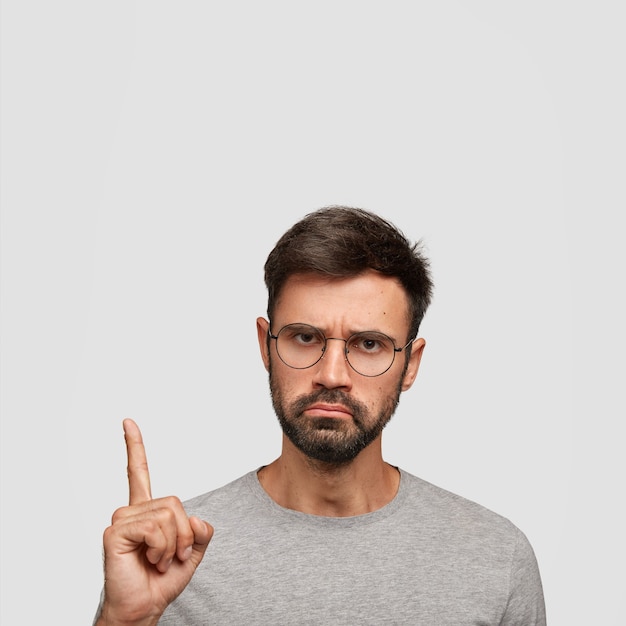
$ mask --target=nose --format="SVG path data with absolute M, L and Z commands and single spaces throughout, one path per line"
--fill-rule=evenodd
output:
M 315 366 L 315 372 L 313 381 L 316 386 L 324 387 L 329 389 L 338 388 L 344 388 L 348 389 L 352 387 L 351 369 L 346 359 L 345 349 L 346 343 L 344 339 L 327 338 L 326 343 L 326 348 L 323 357 Z

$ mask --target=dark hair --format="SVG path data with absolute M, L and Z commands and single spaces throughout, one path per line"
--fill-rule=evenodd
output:
M 433 287 L 429 269 L 429 261 L 422 255 L 419 243 L 412 245 L 397 227 L 377 215 L 362 209 L 340 206 L 330 206 L 318 210 L 307 215 L 288 230 L 279 240 L 265 262 L 265 281 L 268 291 L 268 315 L 270 320 L 283 287 L 287 279 L 294 274 L 313 273 L 337 278 L 357 276 L 370 268 L 385 275 L 397 278 L 404 288 L 408 296 L 410 317 L 409 338 L 414 338 L 431 299 Z

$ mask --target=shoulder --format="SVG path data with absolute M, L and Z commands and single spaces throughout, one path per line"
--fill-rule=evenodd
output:
M 212 520 L 223 512 L 227 512 L 231 515 L 242 515 L 246 510 L 258 505 L 258 496 L 254 487 L 256 469 L 242 476 L 223 486 L 190 499 L 183 503 L 186 512 L 190 515 L 195 515 L 204 519 Z
M 522 544 L 527 544 L 527 539 L 518 527 L 507 518 L 473 501 L 451 492 L 401 470 L 405 507 L 418 521 L 421 528 L 428 528 L 439 536 L 447 536 L 454 537 L 454 542 L 466 543 L 468 547 L 472 545 L 479 545 L 484 549 L 501 550 L 505 548 L 512 553 L 520 550 Z
M 413 519 L 411 525 L 407 524 L 413 541 L 423 540 L 420 549 L 428 554 L 432 563 L 447 564 L 449 572 L 452 567 L 464 576 L 478 581 L 484 589 L 492 589 L 495 597 L 500 589 L 507 602 L 506 617 L 501 623 L 545 624 L 545 611 L 541 581 L 537 561 L 531 545 L 525 534 L 509 519 L 477 503 L 427 482 L 403 471 L 402 481 L 406 514 L 411 515 Z
M 402 477 L 401 481 L 402 487 L 406 492 L 405 497 L 407 501 L 413 505 L 417 505 L 427 514 L 431 514 L 439 517 L 443 516 L 447 521 L 462 520 L 466 519 L 476 522 L 483 521 L 492 524 L 508 526 L 512 524 L 508 519 L 478 503 L 440 487 L 400 469 Z

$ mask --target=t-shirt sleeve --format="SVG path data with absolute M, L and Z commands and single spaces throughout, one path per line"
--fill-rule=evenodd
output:
M 546 626 L 546 613 L 542 585 L 537 561 L 533 550 L 526 536 L 518 530 L 517 541 L 512 561 L 509 586 L 510 592 L 508 604 L 500 626 Z

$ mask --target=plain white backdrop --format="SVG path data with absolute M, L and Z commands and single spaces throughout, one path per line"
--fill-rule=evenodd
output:
M 184 499 L 215 488 L 276 457 L 281 441 L 256 343 L 254 319 L 266 311 L 262 264 L 280 234 L 309 211 L 331 203 L 372 209 L 393 221 L 412 239 L 422 239 L 431 260 L 437 291 L 420 333 L 428 341 L 420 375 L 384 435 L 387 460 L 507 516 L 529 536 L 541 566 L 550 626 L 624 625 L 625 373 L 624 226 L 626 157 L 624 8 L 618 1 L 325 2 L 4 1 L 2 5 L 2 624 L 90 624 L 102 584 L 101 537 L 114 509 L 126 503 L 125 458 L 121 420 L 130 415 L 144 430 L 155 495 L 175 494 Z

